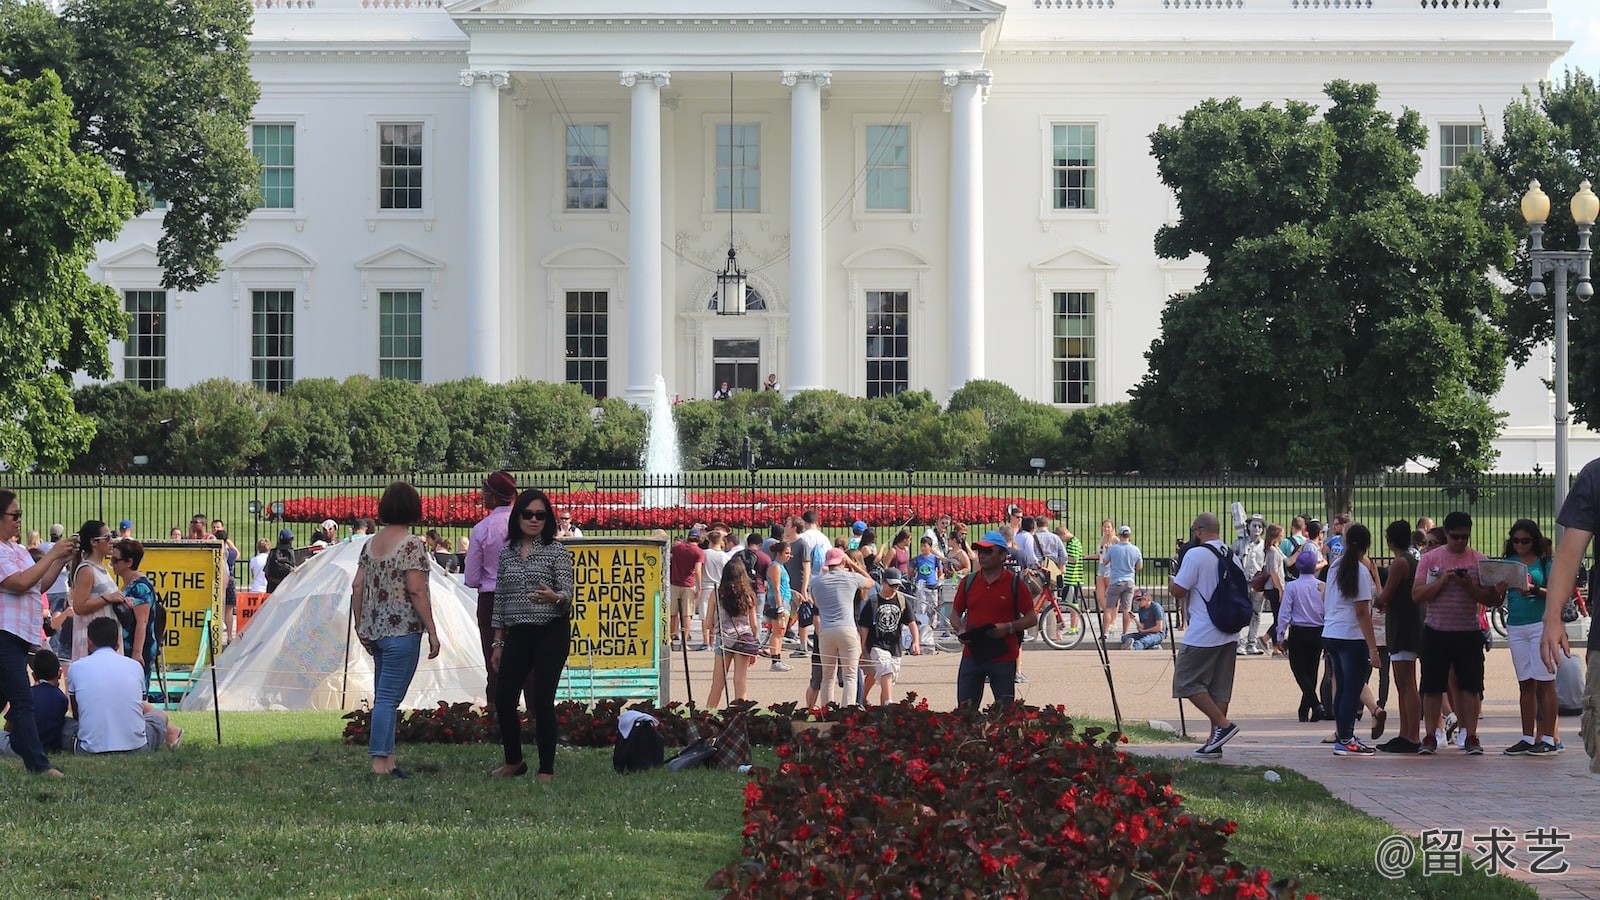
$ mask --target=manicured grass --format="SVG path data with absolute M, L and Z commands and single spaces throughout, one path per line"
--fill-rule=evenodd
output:
M 1169 772 L 1185 806 L 1204 816 L 1229 818 L 1239 825 L 1229 844 L 1232 856 L 1250 864 L 1268 867 L 1276 875 L 1293 875 L 1303 881 L 1301 890 L 1330 898 L 1496 898 L 1535 898 L 1536 891 L 1506 876 L 1488 876 L 1465 863 L 1463 875 L 1423 876 L 1420 851 L 1404 879 L 1388 880 L 1376 872 L 1373 858 L 1380 840 L 1397 832 L 1388 823 L 1366 815 L 1335 798 L 1320 784 L 1292 771 L 1280 770 L 1281 783 L 1265 782 L 1262 768 L 1194 764 L 1184 760 L 1145 759 L 1150 768 Z

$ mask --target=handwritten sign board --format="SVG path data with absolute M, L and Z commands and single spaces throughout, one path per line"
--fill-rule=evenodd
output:
M 193 666 L 199 658 L 207 609 L 212 611 L 213 638 L 218 640 L 226 581 L 224 547 L 219 541 L 200 542 L 154 542 L 145 544 L 145 555 L 140 568 L 154 585 L 156 594 L 166 613 L 163 653 L 168 666 Z
M 579 538 L 564 541 L 574 558 L 574 588 L 571 641 L 567 669 L 558 695 L 574 699 L 613 697 L 658 698 L 660 685 L 661 635 L 665 633 L 666 543 L 657 540 L 626 538 Z

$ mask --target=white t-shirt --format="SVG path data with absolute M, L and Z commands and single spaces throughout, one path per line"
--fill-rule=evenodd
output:
M 111 648 L 99 648 L 93 653 L 76 659 L 68 670 L 67 679 L 68 692 L 77 703 L 79 729 L 78 742 L 84 752 L 97 753 L 133 750 L 145 747 L 147 742 L 143 709 L 144 695 L 144 673 L 141 664 Z
M 252 592 L 265 592 L 267 588 L 267 579 L 264 569 L 268 555 L 265 551 L 250 558 L 248 564 L 251 575 L 251 581 L 248 590 Z
M 704 553 L 705 559 L 704 565 L 705 585 L 714 592 L 720 584 L 722 574 L 730 555 L 728 551 L 720 549 L 705 549 Z
M 1365 641 L 1357 620 L 1355 604 L 1359 602 L 1370 602 L 1375 595 L 1375 587 L 1370 573 L 1365 566 L 1359 564 L 1357 596 L 1346 598 L 1340 591 L 1335 580 L 1343 558 L 1333 563 L 1328 570 L 1324 594 L 1324 616 L 1323 637 L 1328 638 Z
M 812 558 L 811 578 L 814 579 L 821 574 L 821 567 L 817 562 L 832 545 L 831 540 L 818 529 L 809 529 L 797 535 L 797 540 L 805 549 L 805 558 Z M 801 586 L 797 581 L 791 586 L 796 590 L 800 590 Z M 799 571 L 798 564 L 795 571 Z
M 1184 554 L 1182 565 L 1171 581 L 1188 592 L 1185 600 L 1187 625 L 1182 640 L 1182 645 L 1202 648 L 1220 646 L 1237 642 L 1239 632 L 1223 633 L 1210 620 L 1206 602 L 1216 591 L 1218 557 L 1213 551 L 1196 547 Z M 1225 553 L 1229 550 L 1220 540 L 1214 539 L 1206 542 L 1206 546 Z

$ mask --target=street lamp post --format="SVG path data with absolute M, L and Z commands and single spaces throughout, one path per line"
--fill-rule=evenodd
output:
M 1537 300 L 1545 295 L 1543 275 L 1554 274 L 1553 319 L 1555 460 L 1554 465 L 1554 514 L 1558 515 L 1566 495 L 1568 476 L 1568 323 L 1567 290 L 1568 274 L 1578 276 L 1576 295 L 1580 302 L 1587 301 L 1594 293 L 1590 280 L 1591 251 L 1589 242 L 1591 229 L 1600 213 L 1600 198 L 1592 192 L 1590 182 L 1585 179 L 1571 201 L 1570 208 L 1579 233 L 1579 249 L 1575 251 L 1554 251 L 1544 249 L 1542 241 L 1543 227 L 1550 209 L 1550 198 L 1541 190 L 1537 180 L 1533 180 L 1521 201 L 1521 212 L 1529 227 L 1531 278 L 1528 295 Z

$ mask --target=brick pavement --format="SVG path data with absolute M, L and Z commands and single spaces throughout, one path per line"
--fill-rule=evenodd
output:
M 1509 654 L 1502 646 L 1489 653 L 1486 669 L 1487 694 L 1481 735 L 1487 754 L 1473 758 L 1451 749 L 1432 758 L 1404 757 L 1337 758 L 1319 740 L 1332 730 L 1326 725 L 1296 723 L 1294 709 L 1298 695 L 1285 660 L 1261 656 L 1240 659 L 1232 709 L 1242 732 L 1227 748 L 1223 763 L 1293 769 L 1324 784 L 1334 795 L 1415 838 L 1424 828 L 1461 827 L 1469 838 L 1499 824 L 1520 836 L 1533 828 L 1556 827 L 1573 835 L 1561 857 L 1570 867 L 1566 875 L 1532 875 L 1526 871 L 1529 860 L 1521 840 L 1512 856 L 1522 868 L 1511 873 L 1535 886 L 1542 896 L 1562 900 L 1600 900 L 1600 780 L 1589 776 L 1575 717 L 1560 719 L 1560 730 L 1570 749 L 1552 758 L 1506 758 L 1498 752 L 1518 738 L 1516 687 Z M 1018 686 L 1018 696 L 1032 704 L 1061 703 L 1079 715 L 1112 718 L 1110 695 L 1098 654 L 1086 648 L 1059 652 L 1030 644 L 1021 667 L 1031 683 Z M 1178 704 L 1170 698 L 1171 654 L 1165 649 L 1142 652 L 1114 650 L 1108 656 L 1124 721 L 1162 720 L 1179 725 Z M 899 692 L 915 691 L 937 708 L 953 707 L 956 656 L 905 657 Z M 762 660 L 751 671 L 749 697 L 763 704 L 802 699 L 810 661 L 787 658 L 794 671 L 774 674 Z M 712 659 L 710 652 L 689 652 L 689 670 L 698 703 L 706 700 Z M 1193 745 L 1140 745 L 1138 753 L 1182 756 L 1192 752 Z M 1440 785 L 1465 774 L 1475 781 L 1475 791 L 1444 791 Z M 683 700 L 682 654 L 674 658 L 673 697 Z M 1190 734 L 1200 735 L 1207 726 L 1191 707 L 1185 707 Z

